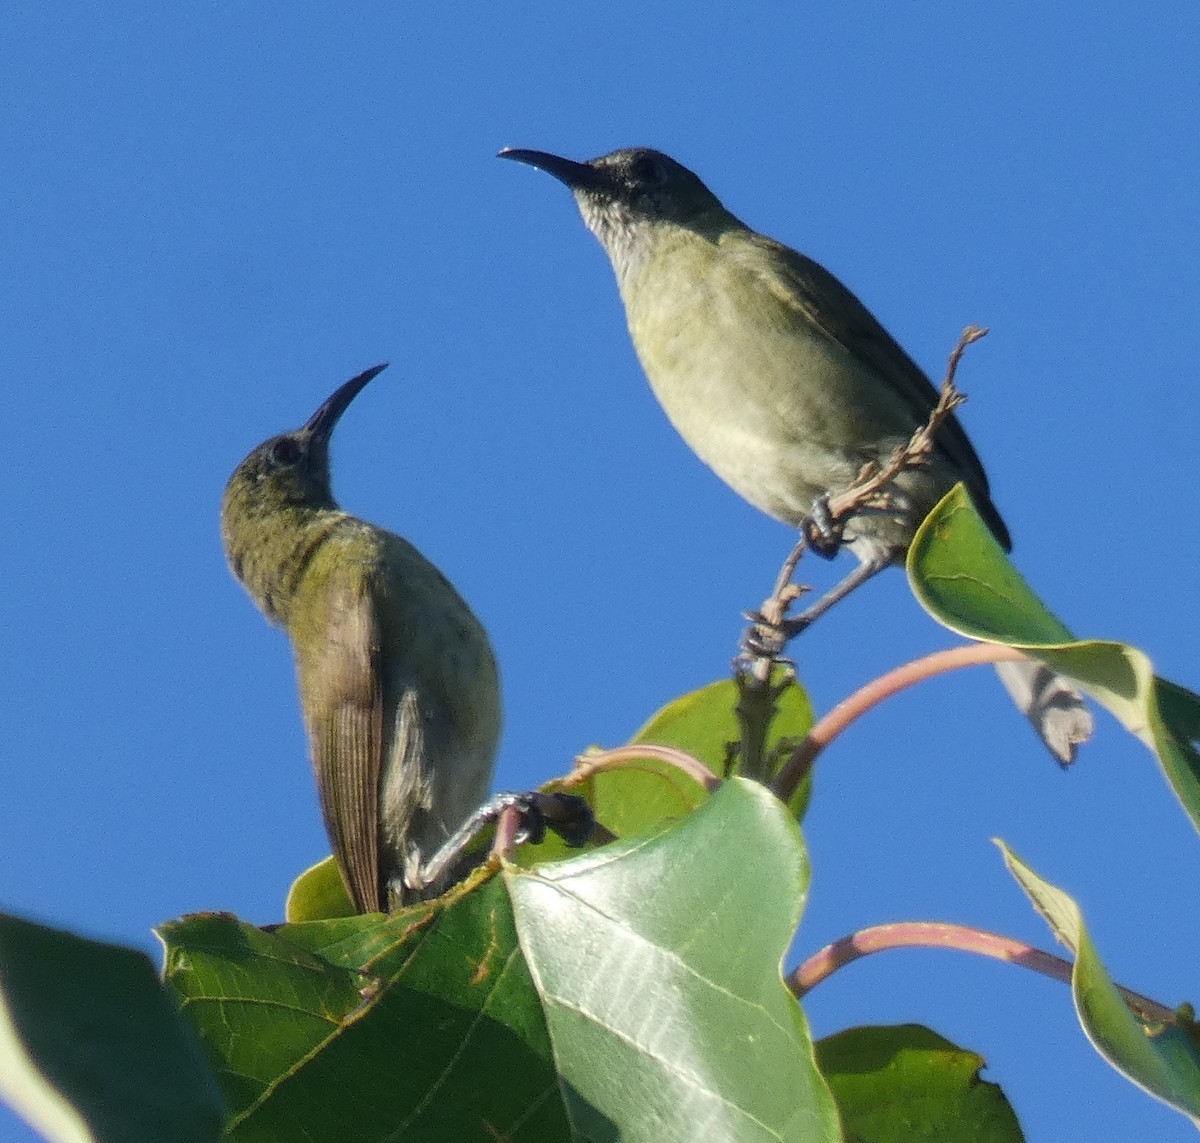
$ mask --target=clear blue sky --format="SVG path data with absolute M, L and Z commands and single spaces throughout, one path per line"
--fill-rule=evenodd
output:
M 507 723 L 496 785 L 523 788 L 565 771 L 580 748 L 621 742 L 663 701 L 725 673 L 746 607 L 761 601 L 792 536 L 740 501 L 687 452 L 653 401 L 630 348 L 609 266 L 558 183 L 491 156 L 506 144 L 587 157 L 624 145 L 657 145 L 695 169 L 746 222 L 817 257 L 845 280 L 934 375 L 968 322 L 993 329 L 965 360 L 966 426 L 985 461 L 1026 577 L 1080 636 L 1124 638 L 1148 650 L 1161 673 L 1196 688 L 1200 541 L 1191 491 L 1200 409 L 1195 351 L 1200 331 L 1200 8 L 1191 0 L 1155 5 L 730 5 L 726 16 L 688 4 L 506 5 L 24 5 L 6 12 L 0 46 L 1 353 L 9 494 L 0 600 L 0 908 L 149 949 L 151 925 L 192 910 L 225 909 L 262 924 L 279 918 L 290 878 L 326 852 L 300 726 L 289 651 L 226 572 L 218 534 L 219 494 L 233 466 L 262 438 L 300 423 L 339 382 L 379 360 L 393 363 L 348 412 L 335 441 L 336 490 L 346 508 L 406 535 L 451 576 L 492 632 L 505 678 Z M 1049 940 L 987 839 L 1001 835 L 1041 873 L 1077 896 L 1114 977 L 1169 1004 L 1198 999 L 1200 843 L 1145 750 L 1108 719 L 1066 775 L 1044 755 L 987 670 L 939 681 L 880 710 L 823 757 L 807 831 L 816 878 L 793 958 L 863 925 L 907 918 L 970 922 L 1049 946 Z M 1194 1129 L 1117 1078 L 1083 1041 L 1063 987 L 1010 968 L 942 952 L 874 957 L 824 984 L 807 1007 L 818 1035 L 858 1023 L 921 1022 L 984 1055 L 1034 1141 L 1194 1138 Z M 822 709 L 888 666 L 953 641 L 922 613 L 894 572 L 834 612 L 795 647 L 802 674 Z M 801 569 L 822 587 L 850 565 Z M 0 1138 L 31 1137 L 0 1110 Z

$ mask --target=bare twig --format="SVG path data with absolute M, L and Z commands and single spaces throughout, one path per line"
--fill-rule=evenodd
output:
M 888 487 L 901 473 L 925 465 L 934 449 L 938 431 L 967 398 L 954 385 L 957 370 L 967 347 L 987 334 L 985 327 L 969 326 L 963 331 L 950 355 L 938 398 L 925 424 L 917 429 L 907 443 L 897 448 L 883 464 L 871 462 L 863 466 L 851 487 L 828 497 L 829 526 L 838 537 L 848 520 L 865 510 L 890 507 Z M 811 527 L 804 526 L 798 541 L 780 568 L 771 594 L 752 618 L 754 624 L 743 639 L 742 651 L 736 664 L 737 673 L 748 677 L 751 686 L 765 687 L 770 675 L 771 663 L 778 661 L 786 636 L 782 625 L 790 606 L 805 591 L 791 582 L 800 559 L 811 543 Z
M 950 356 L 938 399 L 926 423 L 915 431 L 906 445 L 898 447 L 882 466 L 868 464 L 859 474 L 854 485 L 829 499 L 829 509 L 836 526 L 842 524 L 851 516 L 866 508 L 887 506 L 886 488 L 901 473 L 924 465 L 933 450 L 937 434 L 942 426 L 967 399 L 954 385 L 957 370 L 967 347 L 987 334 L 987 329 L 970 325 L 963 331 Z
M 804 962 L 788 979 L 789 988 L 799 999 L 840 969 L 870 954 L 891 949 L 921 947 L 943 948 L 969 952 L 1018 965 L 1066 983 L 1071 982 L 1072 968 L 1071 962 L 1011 938 L 961 925 L 930 922 L 904 922 L 876 926 L 856 932 L 825 947 Z M 1117 985 L 1118 990 L 1129 1007 L 1140 1020 L 1148 1024 L 1173 1024 L 1179 1022 L 1176 1013 L 1165 1005 Z

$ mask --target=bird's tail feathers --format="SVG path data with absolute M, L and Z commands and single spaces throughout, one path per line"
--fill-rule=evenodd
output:
M 1076 748 L 1090 738 L 1093 730 L 1093 719 L 1080 693 L 1067 679 L 1051 670 L 1045 663 L 1030 659 L 997 663 L 996 671 L 1015 704 L 1028 719 L 1046 746 L 1064 767 L 1074 761 Z

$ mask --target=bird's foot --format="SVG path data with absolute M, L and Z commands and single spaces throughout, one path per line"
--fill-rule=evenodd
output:
M 533 791 L 527 793 L 498 795 L 492 800 L 503 803 L 497 813 L 510 806 L 516 807 L 520 816 L 520 823 L 514 838 L 515 844 L 539 843 L 544 839 L 547 828 L 557 834 L 569 847 L 576 848 L 585 845 L 590 839 L 595 827 L 595 818 L 589 805 L 583 797 L 570 794 Z
M 809 549 L 823 558 L 830 559 L 836 556 L 842 545 L 844 536 L 844 522 L 835 518 L 830 509 L 828 495 L 821 495 L 815 500 L 808 516 L 801 522 L 800 529 Z
M 548 827 L 572 847 L 581 847 L 591 838 L 596 824 L 590 807 L 584 798 L 571 794 L 531 791 L 520 793 L 503 792 L 495 795 L 476 810 L 426 863 L 415 850 L 410 856 L 403 874 L 403 883 L 406 889 L 422 892 L 439 882 L 452 868 L 456 869 L 472 844 L 485 828 L 496 823 L 505 811 L 512 808 L 518 812 L 518 824 L 512 839 L 514 845 L 542 842 Z
M 789 584 L 775 596 L 765 602 L 760 610 L 742 613 L 751 625 L 743 632 L 739 646 L 739 662 L 746 663 L 755 661 L 786 662 L 782 656 L 787 643 L 808 625 L 804 617 L 788 618 L 785 613 L 792 602 L 802 596 L 807 589 L 799 585 Z
M 521 793 L 503 792 L 495 795 L 474 812 L 463 827 L 474 836 L 487 826 L 497 821 L 505 810 L 512 808 L 518 812 L 518 824 L 513 836 L 514 845 L 538 844 L 544 839 L 547 828 L 556 833 L 570 846 L 579 848 L 589 840 L 595 823 L 591 809 L 585 799 L 577 795 L 530 791 Z

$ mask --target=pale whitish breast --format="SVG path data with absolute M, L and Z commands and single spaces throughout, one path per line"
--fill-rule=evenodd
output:
M 649 382 L 673 425 L 697 455 L 743 498 L 773 517 L 795 524 L 809 512 L 817 495 L 849 485 L 862 463 L 861 449 L 869 440 L 849 419 L 843 388 L 847 365 L 823 338 L 764 320 L 751 308 L 740 307 L 736 316 L 698 275 L 666 301 L 660 293 L 651 309 L 652 319 L 630 320 L 631 334 Z M 806 383 L 797 386 L 795 371 L 803 371 Z M 654 282 L 643 279 L 639 286 L 652 287 Z

